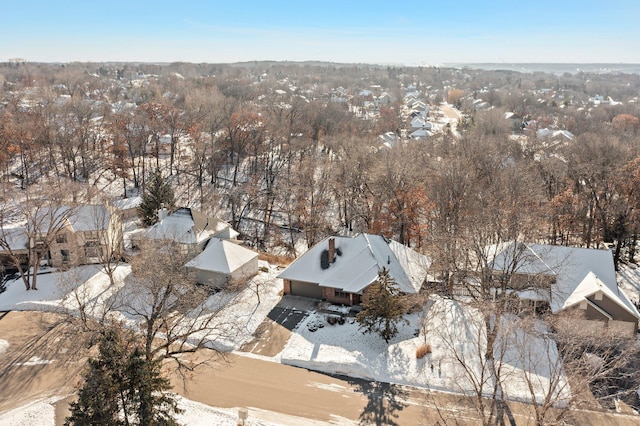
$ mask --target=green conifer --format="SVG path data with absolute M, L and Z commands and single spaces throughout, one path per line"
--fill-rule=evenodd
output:
M 398 332 L 398 324 L 403 322 L 408 324 L 407 320 L 403 318 L 404 312 L 403 296 L 399 290 L 395 281 L 389 274 L 388 269 L 384 268 L 378 273 L 378 279 L 367 288 L 367 301 L 362 304 L 363 310 L 357 314 L 356 319 L 359 324 L 359 328 L 364 330 L 365 333 L 378 333 L 388 343 Z

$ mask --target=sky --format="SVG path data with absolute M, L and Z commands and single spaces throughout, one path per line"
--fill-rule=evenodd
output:
M 15 58 L 45 62 L 106 61 L 223 63 L 258 60 L 297 61 L 317 60 L 341 63 L 361 63 L 423 65 L 493 62 L 504 63 L 640 63 L 640 0 L 537 0 L 519 1 L 475 0 L 441 1 L 279 0 L 172 0 L 139 1 L 103 0 L 0 0 L 0 14 L 4 17 L 0 29 L 0 62 Z

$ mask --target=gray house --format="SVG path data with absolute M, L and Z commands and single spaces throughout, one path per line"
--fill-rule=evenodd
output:
M 221 288 L 231 281 L 245 281 L 258 273 L 258 253 L 230 241 L 217 238 L 211 238 L 207 244 L 203 252 L 187 263 L 186 267 L 195 273 L 197 282 L 215 288 Z

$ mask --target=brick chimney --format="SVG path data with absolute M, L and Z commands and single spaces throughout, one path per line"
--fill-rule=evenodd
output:
M 328 241 L 328 257 L 329 263 L 333 263 L 335 260 L 335 239 L 334 237 L 330 237 Z
M 168 216 L 168 212 L 164 205 L 161 205 L 161 207 L 158 211 L 158 220 L 159 222 L 166 218 Z

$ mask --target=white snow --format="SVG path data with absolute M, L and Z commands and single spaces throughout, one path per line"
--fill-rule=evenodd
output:
M 487 393 L 491 390 L 492 378 L 488 375 L 483 357 L 485 344 L 484 323 L 479 313 L 454 301 L 434 297 L 431 306 L 423 317 L 427 319 L 424 325 L 419 314 L 408 315 L 409 324 L 401 326 L 399 334 L 388 344 L 376 334 L 363 334 L 354 320 L 349 318 L 344 325 L 329 325 L 322 314 L 313 312 L 295 329 L 282 352 L 271 358 L 261 357 L 277 362 L 330 373 L 459 393 L 471 393 L 473 380 L 482 380 Z M 530 332 L 525 332 L 514 318 L 503 318 L 504 334 L 498 338 L 497 347 L 504 350 L 494 356 L 500 364 L 505 398 L 530 401 L 532 397 L 527 386 L 527 380 L 534 384 L 537 400 L 550 391 L 561 401 L 569 392 L 555 344 L 546 337 L 543 325 Z M 96 266 L 83 266 L 67 272 L 55 272 L 38 275 L 38 291 L 26 291 L 20 279 L 8 282 L 6 292 L 0 294 L 0 310 L 42 310 L 77 309 L 80 295 L 81 299 L 97 309 L 116 292 L 125 291 L 132 281 L 127 279 L 131 272 L 129 265 L 121 265 L 116 272 L 116 287 L 112 287 L 106 274 Z M 253 333 L 280 299 L 281 283 L 276 277 L 278 270 L 261 260 L 261 269 L 267 268 L 250 281 L 248 286 L 235 295 L 234 303 L 220 312 L 215 327 L 223 328 L 233 326 L 234 334 L 230 336 L 214 336 L 209 345 L 227 351 L 236 350 L 253 339 Z M 205 414 L 196 415 L 186 424 L 235 424 L 237 413 L 204 406 L 202 410 L 220 416 L 211 421 Z M 632 269 L 623 270 L 622 283 L 637 285 L 639 273 Z M 416 349 L 424 344 L 430 344 L 433 352 L 422 359 L 416 359 Z M 284 422 L 279 414 L 277 419 L 247 424 L 297 424 Z M 220 293 L 216 293 L 206 303 L 220 303 Z M 133 318 L 119 312 L 123 319 L 134 325 Z M 0 339 L 0 354 L 9 345 Z M 313 332 L 308 329 L 310 324 L 323 325 Z M 33 358 L 28 363 L 49 362 Z M 189 405 L 189 415 L 197 411 Z M 257 296 L 255 291 L 260 291 L 260 304 Z M 247 357 L 255 355 L 236 352 Z
M 106 307 L 113 297 L 121 298 L 127 294 L 137 294 L 133 290 L 134 282 L 130 279 L 131 269 L 129 265 L 123 264 L 118 267 L 114 274 L 116 285 L 111 287 L 108 275 L 101 270 L 98 265 L 89 265 L 75 268 L 65 272 L 55 272 L 38 275 L 37 284 L 38 290 L 26 291 L 20 278 L 8 282 L 6 291 L 0 294 L 0 310 L 35 310 L 76 312 L 82 304 L 86 312 L 100 318 L 108 311 Z M 253 339 L 253 333 L 280 299 L 281 284 L 275 277 L 278 271 L 266 262 L 258 261 L 262 271 L 252 278 L 243 290 L 231 295 L 221 292 L 212 295 L 205 303 L 209 306 L 224 306 L 210 326 L 213 331 L 210 335 L 211 340 L 208 346 L 229 351 L 238 349 L 245 343 Z M 109 314 L 122 320 L 134 328 L 136 319 L 125 311 L 117 309 Z M 260 292 L 260 304 L 256 293 Z
M 55 425 L 55 408 L 53 404 L 62 397 L 56 397 L 43 400 L 37 400 L 26 405 L 7 412 L 0 415 L 0 425 L 11 426 L 51 426 Z
M 232 408 L 217 408 L 175 395 L 179 408 L 185 411 L 175 416 L 178 423 L 190 426 L 208 426 L 212 425 L 223 426 L 235 426 L 239 424 L 239 411 L 241 407 Z M 58 396 L 42 400 L 38 400 L 4 413 L 0 415 L 0 425 L 7 426 L 55 426 L 55 403 L 65 396 Z M 246 426 L 288 426 L 299 425 L 320 426 L 328 423 L 291 416 L 250 407 L 243 408 L 247 411 Z M 356 424 L 346 419 L 337 417 L 330 424 Z
M 484 322 L 479 313 L 456 302 L 436 297 L 427 316 L 427 331 L 425 335 L 418 314 L 408 316 L 409 324 L 400 328 L 398 335 L 387 345 L 380 336 L 362 333 L 352 318 L 343 325 L 329 325 L 320 314 L 314 313 L 298 326 L 280 356 L 281 363 L 332 373 L 373 380 L 468 394 L 472 394 L 473 381 L 484 382 L 485 395 L 491 391 L 491 381 L 483 357 L 486 340 L 484 336 Z M 505 321 L 503 326 L 507 337 L 496 347 L 503 350 L 495 354 L 497 362 L 501 360 L 505 395 L 511 399 L 530 401 L 532 397 L 527 386 L 526 378 L 537 386 L 536 397 L 539 401 L 547 391 L 564 397 L 568 389 L 561 372 L 561 363 L 554 343 L 550 340 L 528 334 L 521 330 L 515 333 Z M 419 346 L 429 343 L 433 352 L 422 359 L 416 359 L 416 351 Z M 309 325 L 321 325 L 315 332 L 309 331 Z M 464 360 L 465 367 L 457 360 Z
M 2 355 L 8 349 L 10 345 L 9 344 L 6 340 L 0 339 L 0 355 Z
M 49 364 L 55 361 L 51 360 L 44 360 L 37 356 L 31 356 L 29 360 L 25 362 L 21 362 L 12 364 L 12 365 L 21 366 L 29 366 L 42 365 Z
M 621 264 L 618 274 L 618 283 L 620 287 L 628 296 L 632 302 L 638 303 L 640 298 L 640 268 L 635 264 L 628 263 L 626 264 Z

